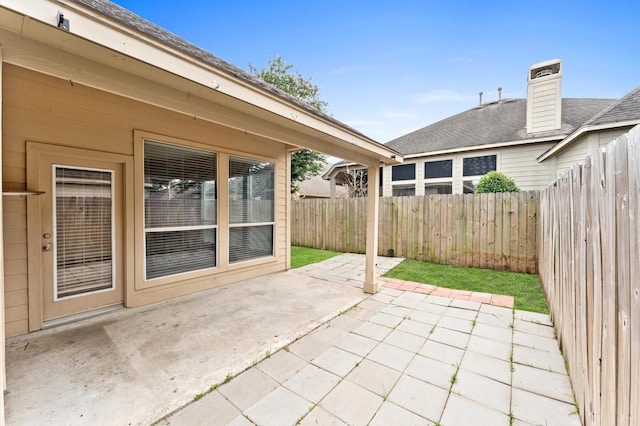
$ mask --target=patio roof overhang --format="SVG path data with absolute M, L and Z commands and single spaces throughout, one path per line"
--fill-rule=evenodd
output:
M 3 0 L 0 26 L 2 33 L 3 61 L 191 116 L 287 144 L 290 150 L 310 149 L 367 165 L 394 164 L 402 161 L 402 155 L 325 114 L 318 112 L 241 70 L 170 34 L 177 40 L 185 43 L 186 47 L 180 48 L 154 33 L 158 29 L 148 22 L 151 29 L 148 34 L 112 17 L 107 16 L 81 2 L 65 0 L 60 1 L 44 0 L 26 2 L 19 0 Z M 60 12 L 69 20 L 70 31 L 57 28 Z
M 310 149 L 365 165 L 375 177 L 369 183 L 366 264 L 364 291 L 371 293 L 377 291 L 375 268 L 377 253 L 378 191 L 377 170 L 380 164 L 402 163 L 402 155 L 327 115 L 318 112 L 242 71 L 172 35 L 174 44 L 166 43 L 155 35 L 169 34 L 112 3 L 83 0 L 2 0 L 0 7 L 0 74 L 4 63 L 14 65 L 111 93 L 233 129 L 284 143 L 288 150 Z M 149 33 L 128 25 L 116 16 L 108 16 L 93 7 L 113 7 L 126 16 L 136 18 L 153 30 Z M 0 389 L 6 389 L 5 361 L 3 352 L 0 361 Z M 57 28 L 61 13 L 69 22 L 69 31 Z M 4 306 L 4 281 L 0 273 L 0 309 Z M 4 266 L 4 255 L 0 243 L 0 272 Z M 197 54 L 180 48 L 181 44 L 194 49 Z M 0 332 L 0 340 L 4 342 L 4 326 Z M 0 397 L 0 413 L 5 401 Z M 4 239 L 0 227 L 0 242 Z M 3 92 L 0 78 L 0 97 Z M 0 201 L 0 218 L 2 214 L 2 205 Z

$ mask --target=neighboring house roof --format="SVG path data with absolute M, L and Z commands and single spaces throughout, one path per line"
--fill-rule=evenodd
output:
M 584 124 L 586 125 L 599 125 L 632 120 L 640 118 L 640 85 L 626 95 L 613 103 L 590 120 Z
M 589 119 L 612 103 L 614 99 L 562 99 L 562 128 L 555 131 L 527 134 L 526 129 L 526 99 L 507 99 L 484 104 L 440 121 L 388 142 L 387 146 L 399 151 L 405 155 L 463 150 L 499 143 L 527 143 L 542 139 L 559 140 L 574 131 Z
M 325 163 L 324 167 L 320 170 L 319 174 L 301 182 L 299 186 L 300 188 L 297 194 L 300 198 L 311 197 L 315 198 L 330 197 L 330 185 L 328 181 L 322 179 L 323 174 L 326 173 L 331 166 L 330 164 Z

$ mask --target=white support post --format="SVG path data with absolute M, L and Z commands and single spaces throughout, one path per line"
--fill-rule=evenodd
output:
M 4 295 L 5 291 L 4 276 L 4 251 L 3 226 L 3 210 L 2 197 L 0 197 L 0 340 L 2 343 L 2 347 L 0 350 L 0 426 L 4 426 L 4 392 L 7 388 L 6 381 L 6 365 L 5 342 L 5 336 Z M 3 90 L 2 92 L 3 68 L 3 57 L 2 46 L 0 46 L 0 177 L 2 174 L 2 137 L 3 133 L 2 116 Z
M 363 284 L 363 292 L 372 294 L 376 293 L 379 289 L 378 279 L 376 269 L 378 246 L 378 232 L 379 210 L 379 165 L 372 167 L 368 167 L 368 174 L 367 179 L 368 185 L 367 207 L 366 250 L 365 281 Z

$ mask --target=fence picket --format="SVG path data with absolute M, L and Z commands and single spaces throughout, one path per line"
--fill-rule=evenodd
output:
M 638 227 L 640 212 L 640 155 L 637 148 L 640 143 L 640 125 L 636 127 L 586 160 L 582 166 L 575 166 L 553 184 L 540 193 L 538 246 L 539 274 L 549 305 L 579 406 L 582 423 L 586 425 L 640 425 L 640 367 L 637 361 L 640 357 L 640 231 Z
M 519 195 L 501 194 L 484 194 L 430 195 L 422 197 L 386 197 L 380 199 L 379 236 L 379 255 L 393 255 L 439 263 L 536 273 L 537 257 L 536 244 L 537 236 L 537 192 L 524 192 Z M 329 199 L 303 200 L 292 202 L 291 244 L 347 252 L 364 253 L 366 241 L 366 199 Z

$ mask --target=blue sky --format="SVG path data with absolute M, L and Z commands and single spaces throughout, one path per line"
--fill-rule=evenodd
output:
M 251 64 L 261 69 L 277 54 L 305 77 L 311 77 L 321 90 L 320 97 L 328 103 L 328 113 L 382 143 L 477 105 L 479 90 L 484 92 L 484 101 L 497 100 L 497 87 L 503 87 L 503 98 L 524 98 L 526 94 L 526 74 L 532 64 L 555 58 L 563 59 L 562 97 L 620 97 L 640 84 L 640 2 L 636 0 L 584 1 L 543 0 L 528 2 L 518 0 L 500 1 L 375 1 L 237 1 L 115 0 L 118 4 L 180 36 L 244 70 Z

